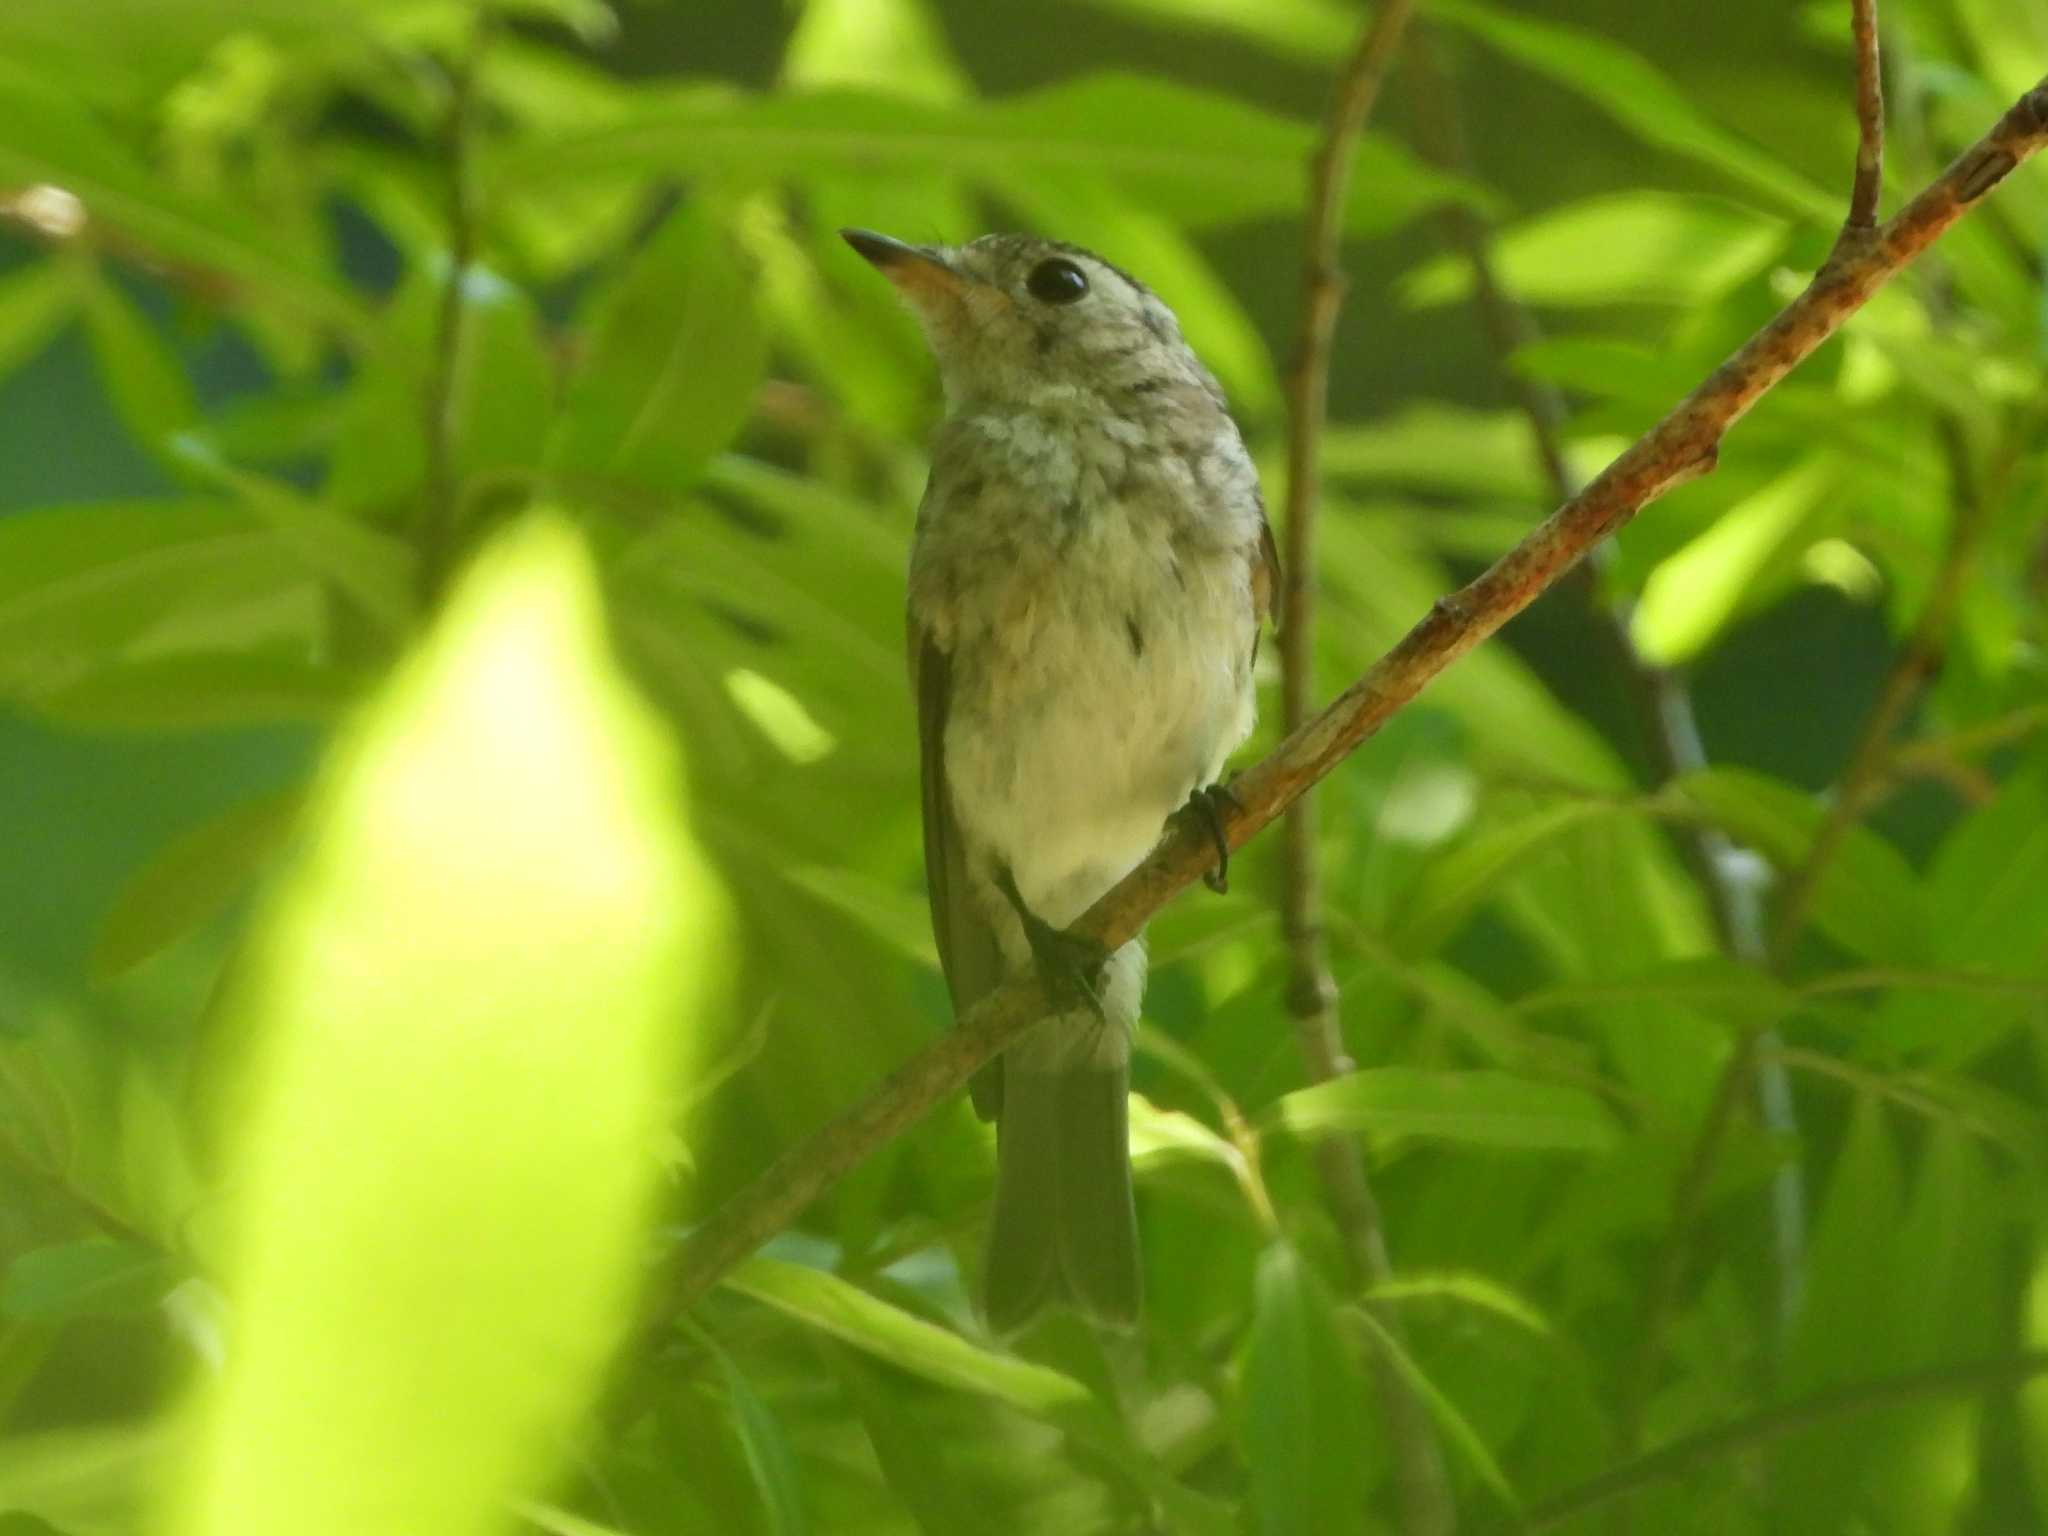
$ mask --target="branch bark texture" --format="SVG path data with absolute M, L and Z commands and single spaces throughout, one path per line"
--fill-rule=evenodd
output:
M 1838 250 L 1804 291 L 1587 486 L 1474 581 L 1439 600 L 1396 645 L 1323 710 L 1232 783 L 1237 804 L 1219 807 L 1221 827 L 1231 849 L 1241 847 L 1277 818 L 1450 665 L 1493 634 L 1596 545 L 1673 487 L 1713 468 L 1723 436 L 1763 395 L 1837 330 L 1856 310 L 2025 160 L 2048 145 L 2048 79 L 2041 81 L 1899 213 L 1853 250 Z M 954 1029 L 889 1076 L 863 1102 L 787 1153 L 701 1226 L 683 1248 L 652 1301 L 663 1316 L 694 1303 L 742 1258 L 796 1218 L 808 1204 L 867 1155 L 911 1124 L 1046 1013 L 1046 1000 L 1035 980 L 1017 979 L 988 996 Z M 1174 825 L 1151 854 L 1075 923 L 1073 931 L 1112 947 L 1131 939 L 1170 898 L 1214 865 L 1215 848 L 1205 828 Z

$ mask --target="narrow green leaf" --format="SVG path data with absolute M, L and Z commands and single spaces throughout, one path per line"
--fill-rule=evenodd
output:
M 1928 954 L 1928 932 L 1920 886 L 1903 854 L 1866 825 L 1857 825 L 1845 836 L 1815 889 L 1813 923 L 1846 949 L 1882 964 L 1923 962 Z M 1674 807 L 1705 818 L 1785 871 L 1803 863 L 1825 814 L 1816 798 L 1769 776 L 1735 768 L 1712 768 L 1685 775 L 1668 786 L 1661 797 Z
M 1356 1524 L 1366 1505 L 1359 1444 L 1364 1429 L 1364 1383 L 1338 1325 L 1334 1299 L 1316 1272 L 1289 1244 L 1277 1241 L 1259 1257 L 1242 1379 L 1242 1435 L 1252 1510 L 1263 1536 L 1311 1536 Z
M 996 101 L 937 106 L 842 90 L 785 96 L 749 97 L 723 92 L 650 99 L 609 124 L 579 135 L 524 144 L 494 168 L 493 182 L 508 187 L 565 177 L 698 171 L 765 179 L 814 174 L 837 167 L 869 174 L 939 173 L 963 176 L 985 185 L 1037 173 L 1084 172 L 1106 176 L 1137 201 L 1177 222 L 1196 227 L 1295 213 L 1305 197 L 1304 164 L 1316 130 L 1228 97 L 1153 78 L 1103 74 Z M 1484 201 L 1472 184 L 1431 169 L 1387 138 L 1369 133 L 1359 142 L 1346 228 L 1361 235 L 1393 228 L 1443 201 Z
M 700 202 L 674 213 L 599 300 L 587 326 L 592 342 L 570 382 L 562 419 L 547 456 L 552 467 L 676 491 L 695 483 L 712 457 L 726 448 L 751 411 L 754 392 L 765 365 L 765 349 L 748 282 L 720 229 Z
M 1097 7 L 1154 23 L 1179 33 L 1208 30 L 1229 36 L 1314 65 L 1339 56 L 1354 41 L 1359 23 L 1356 11 L 1337 0 L 1263 0 L 1251 6 L 1239 0 L 1090 0 Z
M 1491 1070 L 1459 1071 L 1388 1067 L 1362 1070 L 1282 1096 L 1269 1112 L 1270 1117 L 1300 1136 L 1336 1131 L 1363 1133 L 1379 1138 L 1421 1137 L 1469 1146 L 1516 1150 L 1606 1152 L 1618 1145 L 1619 1133 L 1611 1112 L 1592 1093 L 1565 1085 L 1530 1080 Z
M 1419 1398 L 1423 1401 L 1451 1444 L 1456 1446 L 1482 1480 L 1508 1510 L 1519 1510 L 1521 1501 L 1481 1435 L 1461 1411 L 1428 1376 L 1405 1347 L 1368 1311 L 1359 1307 L 1349 1312 L 1372 1336 Z
M 1674 83 L 1643 57 L 1595 33 L 1537 18 L 1482 0 L 1432 0 L 1432 15 L 1468 31 L 1519 64 L 1584 97 L 1645 142 L 1713 168 L 1792 211 L 1831 224 L 1840 218 L 1840 199 L 1812 183 L 1742 137 L 1720 127 L 1699 110 Z
M 1599 800 L 1551 803 L 1517 819 L 1469 837 L 1425 866 L 1420 879 L 1403 903 L 1397 929 L 1388 936 L 1398 952 L 1410 956 L 1430 954 L 1446 942 L 1519 865 L 1552 842 L 1595 819 L 1618 814 L 1617 807 Z
M 276 242 L 240 209 L 191 197 L 141 165 L 71 96 L 54 84 L 0 55 L 0 186 L 52 185 L 81 200 L 87 216 L 105 221 L 151 254 L 235 280 L 286 303 L 309 318 L 347 330 L 362 329 L 365 315 L 358 300 L 316 264 Z
M 1712 955 L 1672 961 L 1635 975 L 1607 980 L 1563 983 L 1537 989 L 1518 998 L 1512 1007 L 1521 1014 L 1582 1009 L 1616 1003 L 1653 1003 L 1686 1008 L 1742 1027 L 1771 1025 L 1793 1011 L 1800 1003 L 1796 994 L 1760 969 Z
M 1059 1372 L 980 1347 L 884 1301 L 827 1272 L 758 1255 L 729 1273 L 722 1285 L 909 1372 L 942 1385 L 999 1399 L 1036 1416 L 1056 1415 L 1092 1402 L 1082 1383 Z
M 471 566 L 439 623 L 341 745 L 309 811 L 307 853 L 274 900 L 251 949 L 239 1004 L 255 1040 L 224 1270 L 236 1334 L 181 1480 L 177 1531 L 206 1536 L 285 1528 L 310 1536 L 378 1530 L 481 1531 L 547 1480 L 633 1306 L 672 1088 L 690 1081 L 721 981 L 725 918 L 714 878 L 674 819 L 682 788 L 667 736 L 611 663 L 591 564 L 565 522 L 534 517 L 506 534 Z
M 1331 477 L 1362 483 L 1535 501 L 1545 493 L 1527 422 L 1511 412 L 1482 412 L 1438 402 L 1424 400 L 1366 424 L 1336 424 L 1323 435 L 1323 470 Z
M 84 286 L 84 314 L 103 381 L 132 437 L 155 455 L 170 458 L 172 440 L 195 424 L 198 412 L 193 390 L 178 360 L 138 308 L 110 279 L 99 277 Z
M 713 1345 L 745 1460 L 765 1505 L 770 1536 L 801 1536 L 810 1529 L 803 1486 L 794 1453 L 782 1426 L 729 1354 Z
M 79 297 L 74 269 L 53 259 L 26 264 L 0 278 L 0 381 L 32 358 L 52 339 L 68 319 Z
M 1411 1273 L 1370 1286 L 1363 1295 L 1366 1301 L 1448 1301 L 1499 1317 L 1537 1337 L 1550 1338 L 1556 1335 L 1550 1320 L 1525 1298 L 1488 1276 L 1466 1271 Z
M 1630 620 L 1631 636 L 1647 658 L 1666 666 L 1690 659 L 1709 647 L 1739 613 L 1778 593 L 1797 577 L 1812 518 L 1839 481 L 1840 469 L 1829 456 L 1815 454 L 1735 505 L 1652 570 Z
M 175 838 L 126 881 L 102 923 L 89 963 L 95 978 L 108 979 L 145 960 L 208 920 L 239 895 L 282 845 L 302 805 L 303 793 L 296 790 L 245 802 Z
M 176 1278 L 175 1268 L 162 1253 L 129 1241 L 99 1238 L 27 1251 L 12 1261 L 0 1283 L 0 1316 L 22 1320 L 130 1316 L 148 1311 L 160 1302 Z
M 1712 303 L 1777 257 L 1790 230 L 1788 223 L 1725 200 L 1643 189 L 1606 194 L 1550 208 L 1501 230 L 1493 250 L 1503 285 L 1524 303 L 1558 307 L 1643 303 L 1695 306 Z M 1472 290 L 1471 265 L 1459 256 L 1435 257 L 1409 273 L 1400 286 L 1401 297 L 1412 306 L 1427 307 L 1465 301 Z
M 834 1343 L 824 1346 L 829 1361 L 861 1421 L 885 1480 L 923 1536 L 947 1536 L 975 1529 L 986 1513 L 976 1508 L 972 1493 L 947 1472 L 956 1453 L 949 1444 L 936 1444 L 910 1410 L 902 1387 L 857 1351 Z
M 293 720 L 331 721 L 363 692 L 363 676 L 297 656 L 244 652 L 180 651 L 96 668 L 38 698 L 39 712 L 65 722 L 98 729 L 192 729 Z

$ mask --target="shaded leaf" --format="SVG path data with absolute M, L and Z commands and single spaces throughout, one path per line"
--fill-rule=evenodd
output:
M 1242 1378 L 1242 1433 L 1251 1504 L 1259 1530 L 1269 1536 L 1319 1536 L 1334 1518 L 1347 1522 L 1364 1505 L 1363 1465 L 1355 1447 L 1363 1432 L 1364 1384 L 1337 1323 L 1335 1301 L 1319 1276 L 1294 1248 L 1282 1241 L 1269 1247 L 1259 1258 Z
M 99 1238 L 27 1251 L 8 1265 L 0 1287 L 0 1315 L 16 1319 L 55 1319 L 121 1317 L 146 1312 L 159 1303 L 176 1279 L 176 1269 L 162 1253 L 133 1242 L 106 1238 Z

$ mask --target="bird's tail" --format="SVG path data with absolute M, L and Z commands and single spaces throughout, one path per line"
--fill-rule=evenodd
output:
M 1096 1060 L 1053 1067 L 1022 1066 L 1014 1050 L 1004 1064 L 997 1179 L 985 1270 L 986 1313 L 997 1332 L 1014 1331 L 1050 1302 L 1064 1300 L 1100 1321 L 1121 1327 L 1136 1324 L 1141 1290 L 1128 1136 L 1128 1064 Z

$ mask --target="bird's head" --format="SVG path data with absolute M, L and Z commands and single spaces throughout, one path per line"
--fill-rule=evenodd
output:
M 1214 382 L 1189 350 L 1173 314 L 1151 290 L 1106 260 L 1077 247 L 1022 234 L 992 234 L 953 247 L 912 245 L 864 230 L 848 229 L 841 236 L 887 278 L 917 317 L 935 356 L 948 402 L 955 408 L 995 404 L 1057 409 L 1064 405 L 1135 405 L 1146 396 L 1196 390 L 1220 400 Z

